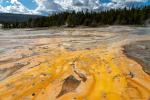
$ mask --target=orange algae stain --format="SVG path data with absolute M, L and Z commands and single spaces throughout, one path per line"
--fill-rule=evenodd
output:
M 91 50 L 86 50 L 74 51 L 72 52 L 63 50 L 55 53 L 55 55 L 51 56 L 46 56 L 40 59 L 44 59 L 46 61 L 37 66 L 29 69 L 27 69 L 9 77 L 0 83 L 0 100 L 57 100 L 55 99 L 62 100 L 133 100 L 148 100 L 150 95 L 150 85 L 149 87 L 150 80 L 149 76 L 143 72 L 140 65 L 124 56 L 122 53 L 117 54 L 112 50 L 111 52 L 107 50 L 103 49 L 95 49 Z M 68 75 L 72 75 L 82 82 L 76 90 L 65 94 L 58 98 L 57 97 L 61 90 L 63 82 Z M 83 73 L 87 79 L 85 82 L 74 72 Z M 134 77 L 130 76 L 130 72 L 135 73 Z M 73 61 L 75 64 L 75 69 L 72 65 Z M 134 66 L 128 66 L 132 64 Z

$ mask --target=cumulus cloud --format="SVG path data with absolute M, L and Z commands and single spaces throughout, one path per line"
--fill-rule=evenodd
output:
M 20 2 L 22 0 L 0 0 L 0 8 L 0 12 L 17 13 L 35 14 L 50 14 L 54 12 L 59 12 L 69 10 L 81 11 L 82 10 L 89 10 L 100 11 L 109 9 L 118 8 L 123 8 L 127 6 L 132 3 L 143 3 L 149 1 L 147 0 L 109 0 L 111 1 L 106 3 L 100 2 L 102 0 L 33 0 L 31 1 L 37 5 L 37 8 L 31 10 L 25 6 Z M 11 5 L 5 6 L 5 7 L 1 5 L 2 2 L 5 2 L 3 1 L 11 3 Z
M 39 13 L 45 13 L 43 14 L 49 13 L 61 11 L 63 10 L 60 4 L 57 3 L 53 0 L 35 0 L 35 2 L 38 6 L 34 11 L 34 12 Z
M 114 2 L 124 2 L 122 3 L 127 2 L 145 2 L 149 0 L 111 0 Z
M 112 1 L 106 4 L 103 5 L 106 7 L 108 8 L 106 9 L 113 9 L 120 8 L 129 7 L 135 5 L 141 5 L 146 2 L 148 2 L 148 0 L 110 0 Z
M 4 7 L 1 5 L 0 6 L 0 12 L 13 13 L 19 13 L 32 14 L 32 11 L 30 10 L 26 7 L 20 2 L 17 0 L 11 0 L 9 1 L 5 1 L 11 3 L 11 5 Z M 5 2 L 2 0 L 1 0 L 1 2 Z
M 100 0 L 55 0 L 55 2 L 60 4 L 64 10 L 73 10 L 80 11 L 85 9 L 92 10 L 98 9 L 101 5 L 102 4 L 98 1 Z

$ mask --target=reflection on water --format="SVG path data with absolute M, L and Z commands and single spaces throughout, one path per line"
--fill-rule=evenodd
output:
M 138 29 L 134 31 L 134 34 L 141 35 L 150 34 L 150 27 L 145 27 L 141 28 L 136 28 Z

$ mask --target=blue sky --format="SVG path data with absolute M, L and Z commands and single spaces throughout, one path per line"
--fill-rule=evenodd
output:
M 20 0 L 20 2 L 28 8 L 31 9 L 36 9 L 37 5 L 33 0 Z
M 88 9 L 89 10 L 93 10 L 98 11 L 112 9 L 127 7 L 132 4 L 141 5 L 150 5 L 150 0 L 0 0 L 0 12 L 13 13 L 31 14 L 49 14 L 55 12 L 59 12 L 69 10 L 74 10 L 79 11 Z

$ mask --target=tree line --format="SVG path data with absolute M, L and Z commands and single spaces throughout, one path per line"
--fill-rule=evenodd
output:
M 3 24 L 3 28 L 26 28 L 43 27 L 49 27 L 56 26 L 58 27 L 63 26 L 72 27 L 81 26 L 85 26 L 94 27 L 104 25 L 145 25 L 145 23 L 150 23 L 150 6 L 144 6 L 146 7 L 139 8 L 131 7 L 133 8 L 116 9 L 112 9 L 107 11 L 97 12 L 88 12 L 90 11 L 82 12 L 84 11 L 78 12 L 73 11 L 71 12 L 63 12 L 59 13 L 44 17 L 42 17 L 34 19 L 29 19 L 28 21 L 24 22 L 5 23 L 1 23 Z

